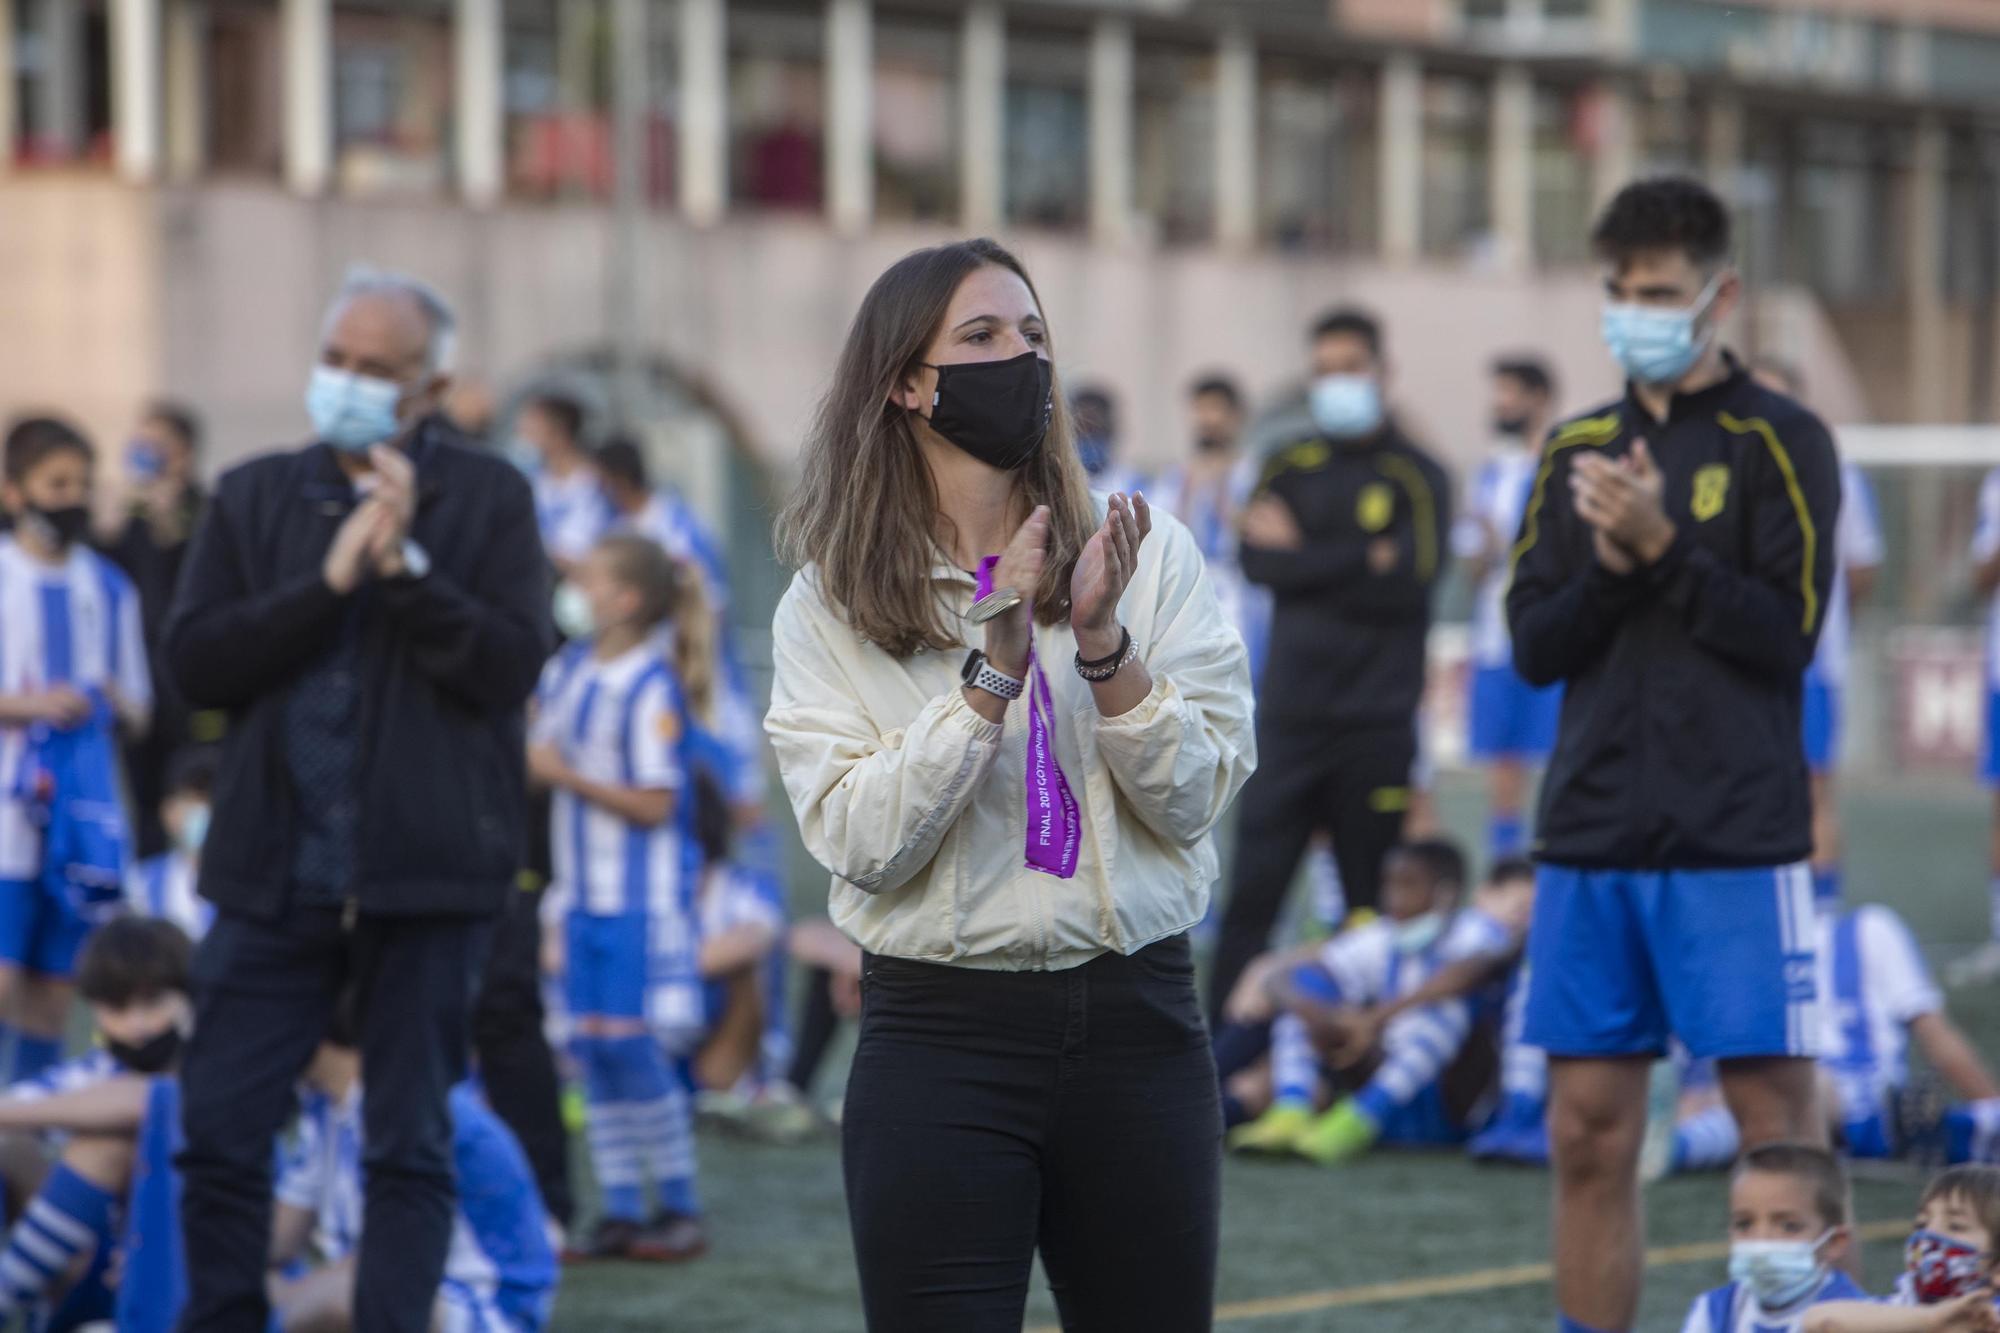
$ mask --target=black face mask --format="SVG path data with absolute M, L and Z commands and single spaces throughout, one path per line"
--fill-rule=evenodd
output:
M 121 1066 L 131 1072 L 143 1074 L 156 1074 L 164 1072 L 176 1064 L 184 1043 L 184 1036 L 178 1027 L 170 1026 L 158 1034 L 137 1045 L 113 1040 L 106 1040 L 106 1049 Z
M 90 512 L 87 506 L 80 505 L 46 508 L 30 505 L 27 512 L 30 518 L 42 526 L 50 540 L 60 548 L 66 549 L 82 538 L 89 530 Z
M 1494 431 L 1500 436 L 1512 438 L 1525 438 L 1530 422 L 1526 415 L 1514 416 L 1504 416 L 1496 415 L 1492 423 Z
M 1209 433 L 1197 435 L 1195 443 L 1198 451 L 1204 453 L 1217 453 L 1224 452 L 1231 448 L 1234 442 L 1232 437 L 1222 434 Z
M 938 378 L 930 424 L 938 434 L 976 459 L 1004 472 L 1017 469 L 1033 457 L 1043 442 L 1052 413 L 1050 363 L 1032 351 L 1006 361 L 937 365 Z

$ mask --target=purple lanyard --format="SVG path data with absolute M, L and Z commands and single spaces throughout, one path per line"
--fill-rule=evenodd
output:
M 1025 769 L 1027 824 L 1025 839 L 1026 867 L 1066 879 L 1073 877 L 1077 867 L 1081 825 L 1079 808 L 1056 755 L 1053 737 L 1054 707 L 1046 676 L 1035 660 L 1032 626 L 1029 639 L 1027 696 L 1029 728 Z M 982 559 L 977 575 L 975 597 L 985 597 L 993 591 L 993 571 L 1000 557 L 990 556 Z

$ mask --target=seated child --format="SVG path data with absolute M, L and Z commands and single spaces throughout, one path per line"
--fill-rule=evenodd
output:
M 1824 1149 L 1802 1145 L 1774 1144 L 1753 1149 L 1737 1163 L 1729 1194 L 1730 1282 L 1695 1299 L 1683 1326 L 1683 1333 L 1800 1333 L 1808 1308 L 1824 1302 L 1863 1300 L 1866 1296 L 1842 1270 L 1851 1244 L 1848 1183 L 1839 1159 Z
M 189 978 L 191 947 L 184 934 L 170 922 L 124 916 L 104 924 L 88 937 L 78 957 L 78 982 L 102 1045 L 90 1054 L 56 1066 L 0 1097 L 0 1141 L 5 1143 L 10 1201 L 26 1200 L 24 1207 L 9 1210 L 18 1219 L 0 1256 L 0 1322 L 14 1312 L 54 1309 L 45 1327 L 56 1330 L 110 1313 L 110 1297 L 99 1281 L 116 1233 L 116 1217 L 132 1165 L 132 1125 L 96 1132 L 69 1122 L 75 1094 L 125 1080 L 124 1075 L 156 1076 L 174 1070 L 192 1023 Z
M 1822 1018 L 1820 1072 L 1822 1102 L 1834 1141 L 1856 1158 L 1887 1158 L 1900 1155 L 1925 1128 L 1905 1113 L 1911 1086 L 1910 1048 L 1913 1043 L 1950 1090 L 1965 1102 L 1944 1112 L 1950 1160 L 1966 1160 L 1991 1152 L 1995 1137 L 1985 1126 L 2000 1127 L 2000 1083 L 1946 1012 L 1944 1001 L 1906 924 L 1890 907 L 1872 903 L 1844 913 L 1824 910 L 1818 916 L 1818 981 Z M 1702 1096 L 1697 1079 L 1683 1105 L 1673 1151 L 1674 1170 L 1699 1170 L 1727 1166 L 1740 1143 L 1734 1122 L 1717 1095 Z
M 1802 1325 L 1802 1333 L 1991 1333 L 2000 1330 L 2000 1313 L 1994 1309 L 1993 1282 L 2000 1273 L 2000 1166 L 1962 1165 L 1946 1169 L 1928 1183 L 1919 1202 L 1914 1230 L 1905 1247 L 1905 1269 L 1892 1295 L 1882 1302 L 1840 1301 L 1813 1306 Z
M 1242 1151 L 1295 1154 L 1329 1166 L 1350 1160 L 1378 1142 L 1408 1145 L 1457 1143 L 1488 1101 L 1495 1061 L 1489 1026 L 1463 992 L 1411 1008 L 1404 1005 L 1449 965 L 1478 982 L 1517 949 L 1517 942 L 1503 924 L 1477 909 L 1459 913 L 1465 875 L 1463 855 L 1448 841 L 1432 840 L 1401 844 L 1384 861 L 1382 917 L 1325 941 L 1311 961 L 1265 969 L 1269 999 L 1278 1016 L 1271 1025 L 1272 1104 L 1259 1119 L 1232 1132 L 1230 1145 Z
M 127 901 L 133 912 L 174 922 L 192 939 L 200 941 L 213 918 L 213 906 L 196 894 L 202 845 L 209 828 L 211 795 L 216 769 L 213 751 L 189 746 L 175 753 L 168 766 L 160 820 L 172 843 L 171 849 L 139 864 Z
M 342 1333 L 354 1327 L 352 1303 L 363 1216 L 360 1057 L 349 1022 L 338 1015 L 305 1076 L 306 1092 L 295 1137 L 286 1150 L 276 1189 L 273 1234 L 271 1300 L 282 1328 L 308 1327 Z M 532 1171 L 513 1136 L 467 1082 L 450 1095 L 458 1202 L 450 1248 L 431 1326 L 440 1333 L 540 1333 L 553 1307 L 559 1270 Z M 280 1275 L 310 1253 L 317 1263 L 294 1276 Z

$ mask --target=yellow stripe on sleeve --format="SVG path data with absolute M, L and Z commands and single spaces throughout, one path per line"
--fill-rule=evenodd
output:
M 1385 454 L 1377 459 L 1378 470 L 1402 483 L 1412 500 L 1417 547 L 1416 567 L 1419 578 L 1428 581 L 1435 576 L 1438 562 L 1438 541 L 1435 498 L 1432 488 L 1419 467 L 1408 459 L 1396 454 Z
M 1578 445 L 1602 445 L 1616 438 L 1622 427 L 1620 415 L 1616 410 L 1597 417 L 1581 419 L 1562 427 L 1545 447 L 1524 516 L 1522 532 L 1510 555 L 1509 572 L 1510 580 L 1522 557 L 1533 547 L 1539 536 L 1539 518 L 1557 452 Z
M 1803 632 L 1811 633 L 1818 619 L 1819 599 L 1812 580 L 1816 561 L 1817 533 L 1791 458 L 1770 423 L 1763 418 L 1740 419 L 1726 412 L 1718 415 L 1717 421 L 1726 429 L 1739 436 L 1753 434 L 1760 436 L 1779 469 L 1802 532 L 1803 550 L 1801 589 L 1804 605 Z

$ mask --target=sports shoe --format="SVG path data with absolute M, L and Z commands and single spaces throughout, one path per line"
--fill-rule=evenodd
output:
M 561 1253 L 562 1263 L 573 1264 L 630 1258 L 635 1244 L 641 1233 L 640 1224 L 634 1220 L 608 1217 L 599 1220 L 587 1236 L 578 1244 L 564 1247 Z
M 1308 1106 L 1295 1102 L 1277 1102 L 1261 1116 L 1230 1131 L 1226 1141 L 1229 1149 L 1246 1154 L 1284 1156 L 1292 1153 L 1300 1137 L 1313 1126 L 1314 1114 Z
M 1639 1172 L 1642 1183 L 1649 1184 L 1659 1181 L 1672 1172 L 1682 1077 L 1677 1063 L 1671 1056 L 1654 1061 L 1649 1073 L 1646 1123 L 1641 1145 Z
M 1380 1127 L 1357 1106 L 1352 1098 L 1344 1099 L 1314 1121 L 1304 1134 L 1295 1141 L 1293 1149 L 1298 1155 L 1323 1166 L 1337 1166 L 1358 1158 L 1374 1145 L 1380 1134 Z
M 699 1218 L 687 1215 L 661 1211 L 638 1234 L 629 1249 L 629 1257 L 636 1260 L 659 1263 L 673 1263 L 690 1261 L 704 1255 L 709 1247 L 706 1229 Z

